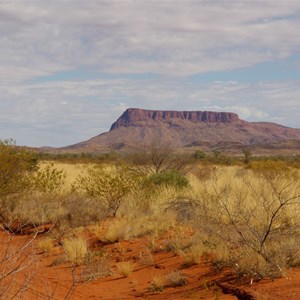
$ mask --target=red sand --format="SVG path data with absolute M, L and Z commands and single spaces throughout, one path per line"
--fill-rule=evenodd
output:
M 61 250 L 58 246 L 46 254 L 41 253 L 37 254 L 37 262 L 32 264 L 27 270 L 35 275 L 25 293 L 25 299 L 65 299 L 68 293 L 72 291 L 70 299 L 133 299 L 137 298 L 142 299 L 283 299 L 296 300 L 300 299 L 300 268 L 291 269 L 286 277 L 274 281 L 264 280 L 251 284 L 239 284 L 229 272 L 216 273 L 204 258 L 199 264 L 186 268 L 182 268 L 183 259 L 170 252 L 158 251 L 150 254 L 146 239 L 138 239 L 107 245 L 91 242 L 93 250 L 103 250 L 108 254 L 112 275 L 107 277 L 102 277 L 92 281 L 83 281 L 77 276 L 83 267 L 75 268 L 76 283 L 72 290 L 72 274 L 70 266 L 65 263 L 55 266 L 51 265 L 61 254 Z M 186 276 L 187 282 L 185 286 L 169 287 L 164 288 L 162 292 L 154 292 L 148 291 L 154 276 L 163 275 L 179 269 Z M 115 265 L 122 260 L 131 260 L 135 265 L 134 270 L 129 277 L 120 276 Z M 19 274 L 13 279 L 22 283 L 22 275 Z M 17 237 L 13 243 L 17 243 L 25 237 Z

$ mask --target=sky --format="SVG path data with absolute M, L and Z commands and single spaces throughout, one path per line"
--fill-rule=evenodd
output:
M 300 0 L 135 0 L 0 0 L 0 139 L 13 138 L 18 145 L 59 147 L 77 143 L 109 130 L 112 123 L 128 108 L 167 110 L 229 111 L 238 113 L 241 118 L 248 121 L 265 121 L 279 123 L 286 126 L 300 128 Z

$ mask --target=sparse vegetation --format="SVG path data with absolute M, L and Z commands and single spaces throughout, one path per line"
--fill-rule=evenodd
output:
M 54 242 L 53 238 L 49 237 L 45 236 L 47 237 L 44 237 L 38 240 L 38 247 L 44 252 L 48 252 L 53 249 L 55 245 L 54 246 Z
M 37 234 L 36 234 L 31 237 L 26 237 L 16 245 L 15 240 L 16 236 L 10 232 L 4 230 L 1 234 L 0 249 L 0 299 L 10 299 L 16 297 L 22 297 L 24 293 L 29 287 L 36 273 L 35 268 L 36 267 L 38 258 L 34 250 L 34 244 Z
M 165 275 L 165 286 L 168 287 L 184 286 L 187 282 L 186 280 L 186 276 L 180 271 L 176 270 L 177 271 L 170 272 L 170 273 Z
M 0 194 L 1 200 L 11 197 L 23 192 L 28 188 L 28 175 L 32 173 L 37 170 L 37 160 L 35 154 L 29 151 L 23 149 L 16 146 L 13 140 L 7 140 L 3 141 L 0 141 Z
M 187 178 L 176 170 L 168 170 L 163 172 L 151 175 L 145 179 L 143 184 L 146 186 L 152 186 L 150 185 L 157 186 L 164 185 L 168 186 L 172 186 L 180 189 L 185 188 L 189 186 L 189 182 Z
M 187 283 L 186 278 L 186 276 L 180 271 L 176 270 L 162 276 L 154 276 L 152 281 L 148 289 L 149 291 L 154 292 L 161 292 L 167 287 L 172 287 L 183 286 Z
M 240 278 L 249 278 L 249 281 L 286 276 L 289 268 L 300 265 L 300 251 L 298 245 L 300 237 L 300 180 L 297 157 L 287 159 L 256 157 L 251 153 L 244 152 L 244 157 L 232 158 L 217 152 L 213 154 L 198 152 L 192 157 L 189 168 L 172 152 L 167 154 L 165 149 L 153 148 L 142 161 L 143 153 L 127 166 L 119 160 L 117 165 L 108 158 L 105 164 L 97 165 L 95 160 L 88 164 L 81 164 L 77 174 L 72 177 L 55 163 L 40 164 L 36 155 L 24 149 L 16 147 L 12 141 L 5 141 L 0 143 L 0 206 L 1 226 L 8 238 L 25 233 L 33 235 L 42 234 L 37 240 L 36 252 L 52 256 L 52 248 L 60 253 L 54 260 L 53 264 L 67 264 L 74 275 L 76 267 L 82 280 L 94 280 L 103 276 L 111 276 L 111 269 L 126 277 L 131 276 L 136 264 L 129 259 L 116 264 L 111 261 L 111 257 L 98 250 L 105 244 L 109 247 L 115 247 L 122 258 L 125 252 L 121 248 L 121 242 L 138 238 L 150 241 L 135 259 L 145 267 L 155 266 L 155 255 L 172 252 L 184 260 L 180 268 L 189 268 L 198 265 L 204 253 L 216 269 L 221 270 L 228 267 Z M 182 286 L 188 282 L 183 272 L 175 271 L 162 275 L 155 275 L 148 291 L 163 292 L 166 287 Z M 0 261 L 0 273 L 6 262 L 19 263 L 21 250 L 13 252 L 9 242 L 0 244 L 4 260 Z M 24 260 L 17 271 L 25 270 L 37 257 L 30 252 L 29 261 Z M 94 238 L 94 250 L 89 247 L 84 233 L 86 229 Z M 1 287 L 12 283 L 13 279 L 5 275 L 7 279 L 0 280 Z M 29 272 L 23 286 L 25 290 L 33 274 Z M 198 235 L 198 241 L 193 240 L 194 233 Z M 96 233 L 89 229 L 94 224 Z
M 71 237 L 73 238 L 68 238 L 63 241 L 63 248 L 68 261 L 72 264 L 77 265 L 79 265 L 83 263 L 86 256 L 88 252 L 87 240 L 81 237 Z
M 88 253 L 89 258 L 86 263 L 82 271 L 81 272 L 81 276 L 83 280 L 95 280 L 100 277 L 104 277 L 108 276 L 112 274 L 110 266 L 110 262 L 108 258 L 104 255 L 95 255 L 95 253 L 91 252 Z
M 85 174 L 79 176 L 76 181 L 73 187 L 76 190 L 83 191 L 87 196 L 99 198 L 99 200 L 103 201 L 107 207 L 111 210 L 112 215 L 115 216 L 119 208 L 121 203 L 126 195 L 132 191 L 138 186 L 139 182 L 139 176 L 138 176 L 125 167 L 109 166 L 98 166 L 93 168 L 89 168 Z
M 119 273 L 123 276 L 128 277 L 130 276 L 134 269 L 135 265 L 133 262 L 129 261 L 122 261 L 124 262 L 119 262 L 117 265 L 117 269 Z
M 40 192 L 53 194 L 56 193 L 60 193 L 65 184 L 66 174 L 63 170 L 58 170 L 57 168 L 48 165 L 44 168 L 37 171 L 32 178 L 31 183 L 34 190 L 38 190 Z
M 183 255 L 184 259 L 185 263 L 184 261 L 183 267 L 189 267 L 198 264 L 200 261 L 201 257 L 204 253 L 204 249 L 203 245 L 192 245 Z
M 268 276 L 275 277 L 283 275 L 285 270 L 294 259 L 292 254 L 284 247 L 280 246 L 284 238 L 286 245 L 295 238 L 299 236 L 299 221 L 295 216 L 293 212 L 299 208 L 300 194 L 300 188 L 299 173 L 289 168 L 276 169 L 265 166 L 250 172 L 241 169 L 235 176 L 235 183 L 231 183 L 231 177 L 226 174 L 217 181 L 206 187 L 202 195 L 203 200 L 199 201 L 200 209 L 205 215 L 205 222 L 201 222 L 201 216 L 198 221 L 201 228 L 210 234 L 211 239 L 215 238 L 218 253 L 218 241 L 222 240 L 226 243 L 230 256 L 226 263 L 236 269 L 239 274 L 246 274 L 262 278 Z M 247 256 L 251 256 L 252 266 L 242 267 Z
M 148 289 L 151 292 L 162 292 L 164 289 L 165 284 L 165 280 L 163 276 L 154 276 L 150 285 Z
M 135 149 L 129 154 L 127 154 L 125 158 L 133 167 L 132 169 L 136 172 L 143 175 L 153 174 L 157 174 L 163 172 L 169 171 L 173 171 L 182 172 L 185 168 L 189 161 L 189 157 L 183 154 L 176 153 L 173 148 L 166 144 L 159 142 L 155 140 L 150 143 L 150 145 L 146 145 L 143 147 L 139 147 Z

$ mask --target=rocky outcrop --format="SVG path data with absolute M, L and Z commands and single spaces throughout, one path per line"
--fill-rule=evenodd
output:
M 173 111 L 147 110 L 130 108 L 123 113 L 111 127 L 110 131 L 94 137 L 89 140 L 62 148 L 62 150 L 83 151 L 95 152 L 100 151 L 106 152 L 130 149 L 139 145 L 150 145 L 157 142 L 161 142 L 168 145 L 179 148 L 200 147 L 206 149 L 229 149 L 233 148 L 239 150 L 246 146 L 270 148 L 270 145 L 274 144 L 274 149 L 286 149 L 299 148 L 297 141 L 300 141 L 300 129 L 286 127 L 278 124 L 265 122 L 249 122 L 239 119 L 238 114 L 227 112 L 195 111 Z
M 134 108 L 128 109 L 119 117 L 117 121 L 113 123 L 110 130 L 113 130 L 119 127 L 142 126 L 144 122 L 152 121 L 170 123 L 175 120 L 185 120 L 190 121 L 196 123 L 202 122 L 207 123 L 232 123 L 240 121 L 240 120 L 237 114 L 229 112 L 223 112 L 201 111 L 171 111 L 149 110 L 138 109 Z

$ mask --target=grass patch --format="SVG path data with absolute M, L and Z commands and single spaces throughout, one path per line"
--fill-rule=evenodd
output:
M 77 265 L 79 265 L 83 263 L 88 251 L 87 241 L 84 238 L 80 237 L 74 237 L 72 238 L 68 238 L 63 241 L 63 248 L 68 261 L 72 264 Z
M 122 261 L 124 262 L 119 262 L 117 265 L 117 269 L 119 274 L 125 277 L 129 277 L 132 273 L 134 269 L 135 265 L 133 262 L 129 261 Z

